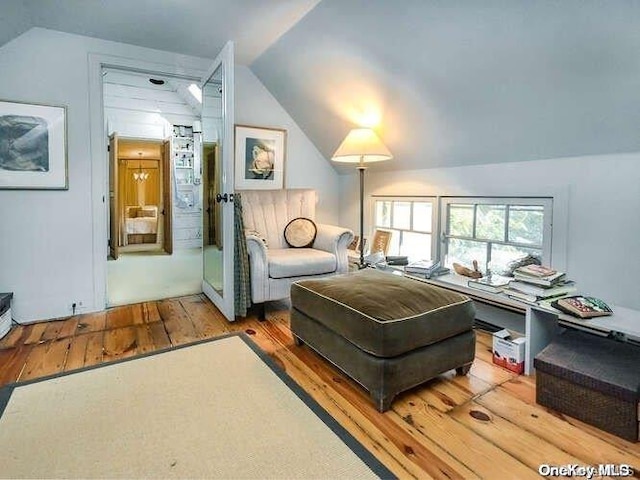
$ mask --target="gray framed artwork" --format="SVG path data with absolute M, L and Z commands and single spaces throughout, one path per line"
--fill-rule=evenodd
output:
M 68 189 L 68 177 L 66 127 L 66 107 L 55 106 L 0 100 L 0 189 Z
M 284 185 L 284 167 L 286 152 L 286 129 L 256 127 L 241 125 L 235 125 L 235 189 L 265 190 L 282 189 Z

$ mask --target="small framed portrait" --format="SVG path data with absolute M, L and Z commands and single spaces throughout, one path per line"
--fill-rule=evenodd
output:
M 353 240 L 347 248 L 347 249 L 352 251 L 356 253 L 359 253 L 362 246 L 366 249 L 367 240 L 366 237 L 363 240 L 361 246 L 360 237 L 357 235 L 355 235 Z
M 386 256 L 388 252 L 389 247 L 392 233 L 391 231 L 376 229 L 372 240 L 371 249 L 370 253 L 382 252 Z
M 68 189 L 66 124 L 66 108 L 61 106 L 53 106 L 0 100 L 0 189 Z
M 286 130 L 282 129 L 258 127 L 242 125 L 235 125 L 235 188 L 241 190 L 245 189 L 256 190 L 265 190 L 282 189 L 284 185 L 284 167 L 286 155 Z

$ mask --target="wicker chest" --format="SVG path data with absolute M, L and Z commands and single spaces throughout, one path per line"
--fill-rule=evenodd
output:
M 575 330 L 567 330 L 535 357 L 534 364 L 536 371 L 536 389 L 537 403 L 573 417 L 630 441 L 639 441 L 640 385 L 640 347 L 587 333 Z

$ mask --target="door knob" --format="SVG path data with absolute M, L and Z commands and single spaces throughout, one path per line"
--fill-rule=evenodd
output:
M 234 194 L 226 194 L 228 193 L 221 194 L 217 193 L 215 199 L 217 203 L 225 202 L 233 202 L 234 198 Z

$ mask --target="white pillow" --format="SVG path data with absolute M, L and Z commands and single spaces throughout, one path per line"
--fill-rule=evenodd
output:
M 317 232 L 316 224 L 310 218 L 299 217 L 289 222 L 285 228 L 284 233 L 285 240 L 288 245 L 293 248 L 301 248 L 310 247 L 314 242 Z

